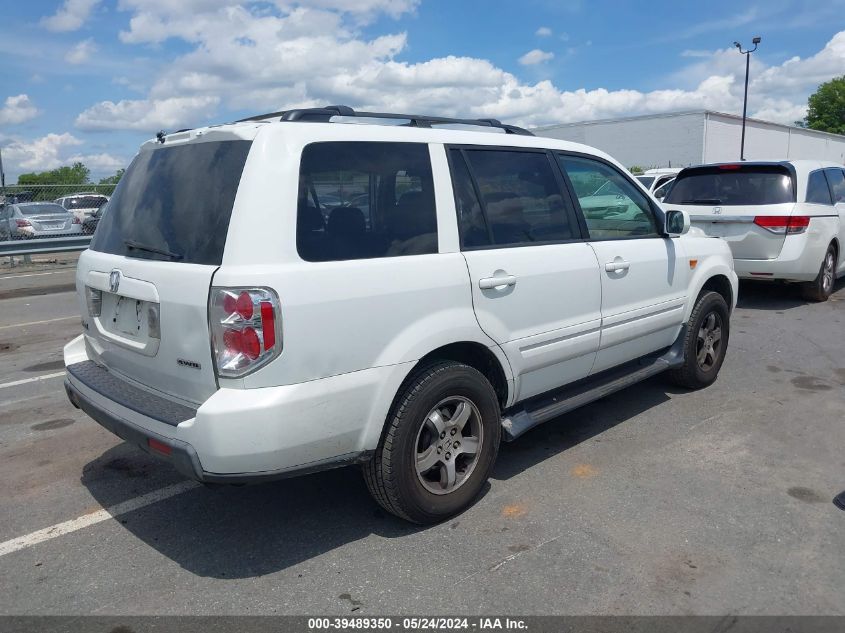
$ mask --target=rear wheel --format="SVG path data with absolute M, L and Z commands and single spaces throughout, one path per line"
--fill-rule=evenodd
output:
M 388 417 L 387 426 L 374 457 L 364 468 L 365 481 L 373 497 L 387 511 L 416 523 L 434 523 L 459 513 L 471 504 L 481 490 L 489 475 L 497 454 L 500 437 L 500 412 L 497 397 L 489 381 L 474 368 L 457 362 L 443 361 L 422 368 L 409 378 L 403 386 Z
M 802 285 L 802 293 L 805 298 L 812 301 L 822 302 L 827 301 L 832 292 L 835 281 L 836 257 L 836 251 L 835 247 L 832 243 L 828 248 L 823 260 L 818 274 L 815 280 Z
M 724 298 L 716 292 L 706 292 L 699 297 L 689 320 L 684 342 L 684 361 L 681 367 L 669 371 L 669 379 L 676 384 L 692 389 L 699 389 L 710 385 L 715 381 L 725 357 L 729 336 L 729 310 Z

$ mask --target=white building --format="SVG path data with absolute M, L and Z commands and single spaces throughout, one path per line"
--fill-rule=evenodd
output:
M 739 161 L 740 155 L 742 117 L 710 111 L 693 111 L 545 126 L 531 130 L 537 135 L 577 142 L 599 148 L 629 167 L 637 165 L 645 169 L 655 167 L 680 167 L 704 163 Z M 748 118 L 746 122 L 745 160 L 811 159 L 827 160 L 845 164 L 845 136 Z

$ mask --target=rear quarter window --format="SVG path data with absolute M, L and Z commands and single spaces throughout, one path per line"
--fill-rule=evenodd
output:
M 832 205 L 833 203 L 830 190 L 823 171 L 820 170 L 809 173 L 806 197 L 806 202 L 811 203 L 827 205 Z
M 306 146 L 302 153 L 300 170 L 296 238 L 299 255 L 305 260 L 316 262 L 390 257 L 436 253 L 438 246 L 437 223 L 433 180 L 428 145 L 419 143 L 340 142 L 320 142 Z
M 735 205 L 757 205 L 791 203 L 796 201 L 793 178 L 788 168 L 778 165 L 732 165 L 695 168 L 685 170 L 678 175 L 664 202 L 670 204 L 708 205 L 730 206 Z
M 100 222 L 90 246 L 92 250 L 131 257 L 212 265 L 221 263 L 234 201 L 245 162 L 251 145 L 250 141 L 214 141 L 159 148 L 143 152 L 136 157 L 122 178 L 109 202 L 109 211 Z

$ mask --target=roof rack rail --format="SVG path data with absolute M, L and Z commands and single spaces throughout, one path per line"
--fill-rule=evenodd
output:
M 382 119 L 408 120 L 411 127 L 429 128 L 433 125 L 446 124 L 455 124 L 496 128 L 501 129 L 510 134 L 533 136 L 533 133 L 517 126 L 502 123 L 498 120 L 490 118 L 476 119 L 463 119 L 410 114 L 357 111 L 347 106 L 339 105 L 332 105 L 316 108 L 306 108 L 287 110 L 252 116 L 235 122 L 256 121 L 277 118 L 281 121 L 320 122 L 331 122 L 332 118 L 337 116 Z

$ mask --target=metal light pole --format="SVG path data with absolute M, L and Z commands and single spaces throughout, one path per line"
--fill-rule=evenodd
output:
M 734 44 L 741 54 L 746 55 L 746 68 L 745 79 L 744 98 L 742 124 L 741 143 L 741 161 L 745 161 L 744 154 L 744 149 L 747 107 L 748 87 L 750 63 L 750 56 L 757 48 L 761 41 L 761 37 L 757 36 L 752 39 L 755 48 L 744 51 L 743 52 L 741 43 L 735 41 Z

